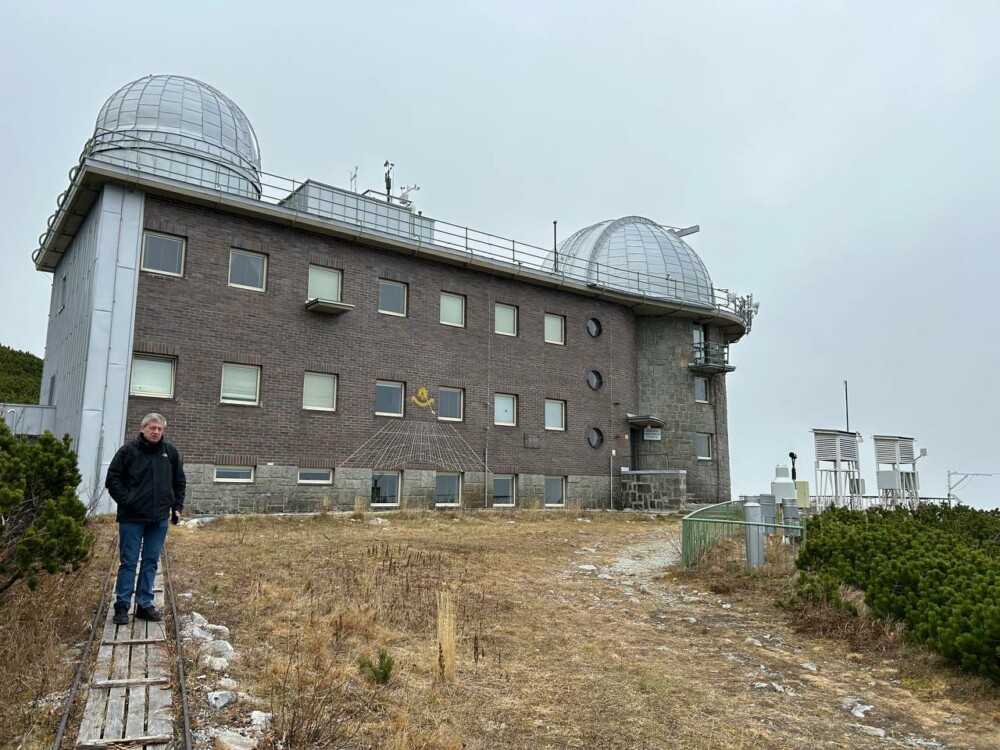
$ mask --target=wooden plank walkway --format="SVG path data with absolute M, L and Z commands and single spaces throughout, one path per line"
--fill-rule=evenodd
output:
M 173 669 L 167 649 L 167 634 L 164 622 L 150 622 L 138 619 L 130 612 L 129 625 L 116 626 L 112 621 L 114 611 L 112 599 L 109 605 L 76 746 L 82 750 L 89 748 L 147 748 L 151 750 L 165 750 L 173 740 L 173 714 L 172 703 Z M 162 613 L 165 607 L 160 565 L 154 585 L 154 604 Z

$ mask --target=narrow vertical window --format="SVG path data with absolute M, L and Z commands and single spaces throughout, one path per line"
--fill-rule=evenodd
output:
M 563 345 L 565 344 L 565 317 L 560 315 L 546 313 L 544 317 L 544 342 L 549 343 Z
M 465 296 L 450 293 L 442 292 L 440 298 L 440 323 L 444 325 L 459 327 L 465 327 Z
M 495 303 L 495 325 L 494 329 L 496 334 L 508 336 L 517 336 L 517 307 L 499 303 Z

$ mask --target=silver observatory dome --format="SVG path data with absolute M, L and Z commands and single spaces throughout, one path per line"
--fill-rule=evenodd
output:
M 558 262 L 561 270 L 568 275 L 583 278 L 592 286 L 601 286 L 634 294 L 710 306 L 714 304 L 713 284 L 705 265 L 693 249 L 671 230 L 643 217 L 629 216 L 592 225 L 578 231 L 558 245 Z
M 246 197 L 259 198 L 261 192 L 259 147 L 250 121 L 235 103 L 213 87 L 190 78 L 168 75 L 143 77 L 122 87 L 109 98 L 99 113 L 89 151 L 95 159 Z

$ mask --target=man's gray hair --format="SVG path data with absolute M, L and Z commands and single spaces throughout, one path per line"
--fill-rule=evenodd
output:
M 157 422 L 162 423 L 165 429 L 167 423 L 166 419 L 159 413 L 150 413 L 143 417 L 140 427 L 143 428 L 152 422 Z

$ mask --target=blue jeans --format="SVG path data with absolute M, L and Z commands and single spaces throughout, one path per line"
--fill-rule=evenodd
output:
M 162 550 L 168 529 L 168 520 L 143 523 L 119 523 L 119 554 L 120 558 L 116 586 L 116 606 L 122 605 L 130 607 L 135 584 L 135 570 L 141 554 L 136 602 L 137 607 L 149 607 L 153 605 L 153 585 L 158 565 L 158 560 Z

